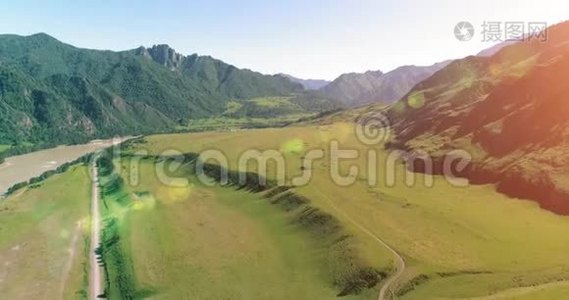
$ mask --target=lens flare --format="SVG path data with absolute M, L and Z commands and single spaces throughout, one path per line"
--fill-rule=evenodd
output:
M 297 139 L 292 139 L 282 144 L 281 148 L 281 152 L 287 154 L 300 154 L 304 149 L 304 143 L 302 139 L 296 138 Z
M 157 194 L 157 200 L 163 203 L 168 204 L 174 203 L 186 200 L 190 197 L 193 188 L 190 184 L 186 186 L 164 186 L 158 189 Z
M 422 107 L 425 103 L 425 97 L 423 92 L 413 92 L 412 94 L 408 96 L 407 103 L 411 108 L 413 108 L 417 109 Z

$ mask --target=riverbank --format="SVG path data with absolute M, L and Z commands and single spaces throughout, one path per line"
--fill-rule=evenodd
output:
M 43 150 L 6 158 L 4 163 L 0 164 L 0 195 L 4 194 L 10 187 L 18 183 L 27 181 L 32 178 L 39 176 L 47 171 L 54 170 L 64 164 L 75 160 L 89 153 L 119 144 L 131 138 L 132 137 L 124 137 L 105 140 L 95 140 L 88 143 L 80 145 L 64 146 Z

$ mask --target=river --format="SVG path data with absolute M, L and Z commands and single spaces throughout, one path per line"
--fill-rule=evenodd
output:
M 0 195 L 4 194 L 8 189 L 15 184 L 26 181 L 32 178 L 40 175 L 47 171 L 56 169 L 60 166 L 64 164 L 75 160 L 86 154 L 112 146 L 126 140 L 125 138 L 117 138 L 108 140 L 96 140 L 86 144 L 67 146 L 60 146 L 55 148 L 38 151 L 22 155 L 10 157 L 6 158 L 5 162 L 0 165 Z

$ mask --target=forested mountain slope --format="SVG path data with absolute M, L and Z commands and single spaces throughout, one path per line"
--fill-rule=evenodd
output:
M 244 69 L 240 69 L 210 57 L 194 55 L 186 56 L 177 53 L 167 45 L 162 45 L 119 52 L 82 49 L 63 43 L 46 34 L 37 34 L 29 36 L 0 35 L 0 144 L 36 143 L 62 143 L 75 142 L 97 137 L 167 131 L 190 119 L 210 117 L 224 112 L 228 103 L 232 101 L 243 101 L 251 98 L 285 96 L 300 100 L 303 108 L 312 108 L 311 97 L 307 96 L 301 85 L 281 76 L 270 76 Z M 339 105 L 335 102 L 319 98 L 315 108 L 308 110 L 333 109 Z

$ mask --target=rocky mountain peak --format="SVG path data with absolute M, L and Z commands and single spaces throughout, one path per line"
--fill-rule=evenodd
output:
M 147 54 L 156 62 L 165 66 L 172 69 L 180 67 L 184 59 L 183 55 L 178 53 L 172 48 L 166 44 L 162 44 L 158 45 L 154 45 L 152 48 L 145 49 Z
M 380 70 L 375 70 L 377 71 L 369 71 L 365 72 L 365 74 L 370 76 L 379 77 L 385 74 Z

